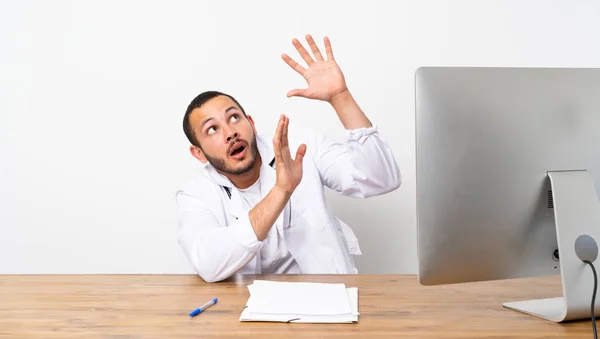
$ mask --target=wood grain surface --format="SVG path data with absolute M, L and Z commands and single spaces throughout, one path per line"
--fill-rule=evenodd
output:
M 572 338 L 592 338 L 591 320 L 557 324 L 503 308 L 502 302 L 560 296 L 561 289 L 559 276 L 433 286 L 420 286 L 415 275 L 297 275 L 241 276 L 217 283 L 205 283 L 196 275 L 0 275 L 0 338 L 210 338 L 214 337 L 235 338 Z M 343 282 L 349 287 L 359 287 L 359 324 L 252 323 L 239 321 L 240 314 L 249 296 L 246 286 L 255 279 L 319 282 Z M 200 315 L 190 319 L 189 312 L 213 298 L 219 298 L 219 302 Z

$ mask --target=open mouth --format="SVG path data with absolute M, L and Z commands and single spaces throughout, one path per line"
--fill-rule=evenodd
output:
M 235 157 L 243 153 L 246 148 L 245 144 L 238 142 L 232 148 L 230 152 L 230 156 Z

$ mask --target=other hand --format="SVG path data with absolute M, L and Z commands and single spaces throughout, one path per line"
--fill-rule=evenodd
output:
M 324 59 L 319 49 L 311 35 L 306 35 L 306 39 L 314 56 L 314 59 L 297 39 L 291 40 L 294 46 L 309 68 L 303 67 L 284 53 L 282 56 L 283 60 L 293 69 L 305 78 L 309 86 L 304 89 L 293 89 L 287 93 L 287 97 L 297 96 L 302 97 L 330 102 L 339 94 L 347 91 L 347 88 L 344 76 L 340 68 L 334 58 L 330 42 L 328 37 L 324 37 L 324 43 L 326 52 L 327 60 Z

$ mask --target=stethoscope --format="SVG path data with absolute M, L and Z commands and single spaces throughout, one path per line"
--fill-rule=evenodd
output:
M 230 187 L 222 186 L 221 186 L 226 192 L 230 200 L 231 200 L 231 192 L 229 188 Z M 270 161 L 269 166 L 273 168 L 274 168 L 274 164 L 275 158 L 274 158 Z

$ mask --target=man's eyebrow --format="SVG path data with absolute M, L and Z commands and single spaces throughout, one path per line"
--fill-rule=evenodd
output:
M 234 106 L 229 106 L 225 111 L 225 113 L 227 113 L 232 110 L 239 110 L 238 108 Z M 212 117 L 210 117 L 208 118 L 202 122 L 201 127 L 202 128 L 203 128 L 205 124 L 209 122 L 209 121 L 215 119 Z
M 200 127 L 203 128 L 205 124 L 209 122 L 209 121 L 215 119 L 212 117 L 210 117 L 205 120 L 203 122 Z

